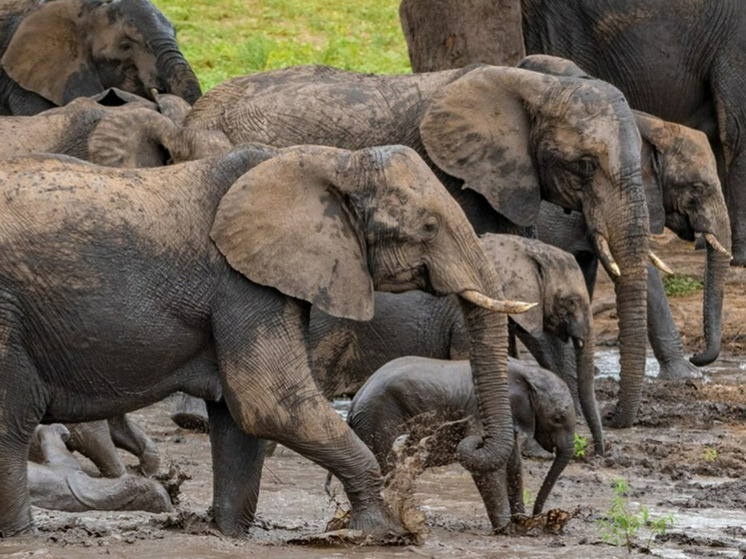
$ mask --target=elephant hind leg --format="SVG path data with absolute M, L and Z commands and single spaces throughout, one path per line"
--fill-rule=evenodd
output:
M 30 441 L 36 427 L 44 416 L 48 402 L 44 400 L 46 395 L 31 361 L 20 344 L 9 343 L 12 338 L 11 329 L 6 322 L 0 328 L 0 504 L 0 538 L 10 536 L 28 531 L 32 524 L 27 473 L 27 459 Z
M 156 474 L 158 471 L 160 463 L 157 447 L 150 437 L 125 415 L 108 419 L 108 421 L 111 438 L 115 446 L 123 449 L 138 457 L 141 471 L 144 475 L 149 476 Z
M 104 477 L 113 478 L 120 477 L 126 473 L 126 469 L 117 452 L 111 437 L 109 425 L 106 420 L 95 421 L 68 425 L 71 435 L 67 442 L 67 446 L 70 450 L 79 452 L 88 458 L 93 462 Z
M 322 394 L 312 376 L 302 323 L 307 316 L 300 303 L 283 298 L 272 315 L 277 322 L 257 328 L 251 311 L 234 304 L 225 309 L 215 318 L 214 329 L 220 373 L 224 384 L 223 393 L 231 415 L 241 429 L 254 436 L 277 441 L 331 471 L 342 483 L 352 506 L 350 527 L 376 535 L 403 532 L 400 523 L 396 521 L 381 497 L 382 479 L 379 467 L 373 455 L 335 411 Z

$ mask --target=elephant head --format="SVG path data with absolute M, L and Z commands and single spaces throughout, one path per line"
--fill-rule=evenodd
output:
M 604 453 L 604 440 L 602 423 L 597 407 L 594 388 L 595 372 L 594 362 L 595 340 L 590 302 L 583 275 L 573 256 L 569 253 L 536 240 L 509 235 L 485 235 L 480 238 L 480 243 L 488 258 L 493 262 L 500 278 L 506 298 L 540 302 L 538 306 L 524 313 L 515 315 L 510 318 L 530 334 L 541 337 L 544 330 L 550 332 L 565 342 L 572 341 L 575 353 L 576 374 L 580 404 L 593 437 L 596 453 L 600 455 Z
M 717 171 L 716 162 L 707 138 L 703 133 L 678 124 L 670 123 L 644 113 L 636 112 L 637 123 L 643 140 L 642 155 L 642 167 L 650 216 L 651 233 L 660 234 L 664 225 L 686 240 L 693 240 L 696 233 L 702 233 L 707 243 L 703 308 L 703 320 L 706 346 L 703 352 L 693 356 L 690 361 L 698 366 L 707 365 L 716 359 L 720 351 L 722 307 L 725 281 L 731 258 L 731 231 L 729 218 Z
M 572 398 L 566 384 L 556 376 L 536 367 L 521 366 L 519 374 L 511 375 L 510 393 L 511 405 L 514 411 L 514 420 L 516 428 L 528 436 L 533 437 L 546 451 L 554 453 L 555 457 L 536 498 L 533 510 L 534 516 L 541 513 L 545 502 L 555 483 L 574 455 L 574 437 L 576 420 Z M 525 406 L 526 400 L 531 405 Z
M 173 96 L 158 96 L 158 107 L 165 115 L 145 108 L 136 108 L 111 112 L 101 121 L 91 133 L 88 140 L 89 160 L 96 164 L 115 167 L 153 167 L 227 154 L 233 146 L 222 132 L 187 129 L 180 126 L 178 120 L 183 118 L 181 104 L 173 101 Z
M 424 290 L 438 295 L 457 294 L 461 300 L 469 334 L 474 383 L 485 435 L 484 439 L 468 436 L 459 446 L 461 461 L 471 470 L 495 470 L 508 459 L 512 448 L 511 421 L 507 388 L 507 317 L 491 310 L 511 310 L 494 299 L 503 296 L 495 272 L 480 247 L 475 234 L 464 213 L 413 149 L 401 146 L 368 148 L 357 152 L 321 147 L 292 148 L 253 169 L 236 182 L 221 200 L 210 235 L 231 266 L 256 283 L 272 286 L 289 295 L 309 302 L 328 314 L 365 321 L 373 316 L 373 289 L 384 291 Z
M 464 186 L 481 194 L 495 210 L 520 226 L 535 224 L 541 199 L 584 214 L 594 243 L 606 258 L 607 265 L 620 270 L 621 276 L 615 284 L 619 311 L 622 381 L 616 424 L 629 427 L 636 415 L 645 365 L 646 292 L 648 247 L 648 218 L 640 167 L 640 138 L 634 117 L 621 92 L 605 82 L 574 77 L 557 77 L 515 68 L 481 66 L 447 85 L 432 98 L 420 126 L 422 141 L 429 156 L 443 171 L 464 181 Z
M 110 87 L 116 87 L 146 97 L 152 97 L 152 89 L 177 95 L 192 103 L 201 96 L 199 83 L 177 46 L 173 26 L 149 0 L 57 0 L 42 3 L 21 21 L 11 39 L 0 62 L 4 71 L 20 86 L 59 106 L 77 97 L 94 95 Z

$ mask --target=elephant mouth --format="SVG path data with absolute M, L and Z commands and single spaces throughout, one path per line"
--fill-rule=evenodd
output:
M 612 256 L 609 246 L 609 242 L 603 234 L 597 232 L 593 236 L 596 246 L 598 256 L 607 273 L 612 278 L 622 276 L 622 271 Z M 654 265 L 666 274 L 674 274 L 674 271 L 659 257 L 653 252 L 649 250 L 648 258 Z

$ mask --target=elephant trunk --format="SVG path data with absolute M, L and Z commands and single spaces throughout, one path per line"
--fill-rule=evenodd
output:
M 595 342 L 594 334 L 591 327 L 590 334 L 581 346 L 576 339 L 573 340 L 577 373 L 578 393 L 583 415 L 592 435 L 596 455 L 603 455 L 605 451 L 604 444 L 604 437 L 601 419 L 597 406 L 594 387 L 595 377 L 595 366 L 594 362 Z
M 486 310 L 459 297 L 470 337 L 470 357 L 475 394 L 483 429 L 484 439 L 474 436 L 464 438 L 458 446 L 459 461 L 470 472 L 482 472 L 494 470 L 505 465 L 510 456 L 513 445 L 513 426 L 508 391 L 507 362 L 507 317 L 503 314 Z
M 159 88 L 185 99 L 188 103 L 193 104 L 201 97 L 202 93 L 198 80 L 190 66 L 179 49 L 174 39 L 169 38 L 151 40 L 147 46 L 156 54 L 157 59 L 156 66 L 157 75 L 161 77 Z
M 571 460 L 574 453 L 574 442 L 572 439 L 572 434 L 570 434 L 569 439 L 556 446 L 555 451 L 555 457 L 549 471 L 545 477 L 534 504 L 532 515 L 536 515 L 541 514 L 545 503 L 557 480 Z
M 725 253 L 721 250 L 730 250 L 730 230 L 726 235 L 718 237 L 727 241 L 717 248 L 712 244 L 711 239 L 707 239 L 707 254 L 704 279 L 703 312 L 703 320 L 705 343 L 704 351 L 693 356 L 690 360 L 696 366 L 705 366 L 712 362 L 718 357 L 721 345 L 722 306 L 723 302 L 725 279 L 730 266 L 730 255 Z M 729 221 L 725 220 L 726 228 Z

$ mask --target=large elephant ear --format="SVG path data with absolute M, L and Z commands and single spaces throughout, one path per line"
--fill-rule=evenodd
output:
M 367 267 L 367 256 L 360 226 L 345 202 L 338 186 L 340 177 L 353 162 L 350 152 L 329 148 L 295 148 L 261 164 L 245 174 L 233 185 L 221 201 L 212 228 L 211 237 L 232 267 L 254 282 L 274 287 L 287 295 L 310 302 L 323 311 L 338 317 L 367 320 L 373 317 L 373 283 Z
M 432 98 L 420 124 L 420 134 L 428 155 L 443 171 L 464 181 L 464 187 L 472 189 L 484 196 L 493 208 L 517 225 L 524 226 L 534 224 L 538 215 L 541 196 L 539 177 L 535 168 L 530 145 L 531 125 L 529 115 L 523 100 L 506 82 L 506 69 L 498 67 L 483 67 L 472 71 L 446 86 Z M 507 75 L 512 80 L 517 76 Z
M 78 2 L 59 1 L 43 3 L 22 21 L 12 38 L 0 62 L 8 76 L 26 90 L 33 92 L 60 106 L 77 97 L 86 97 L 101 92 L 104 88 L 95 69 L 89 64 L 77 23 L 81 6 Z
M 667 143 L 666 139 L 667 135 L 665 121 L 651 115 L 638 111 L 633 111 L 642 141 L 641 150 L 641 170 L 649 216 L 649 226 L 651 234 L 662 234 L 665 226 L 665 211 L 663 199 L 663 171 L 661 163 L 662 155 Z

